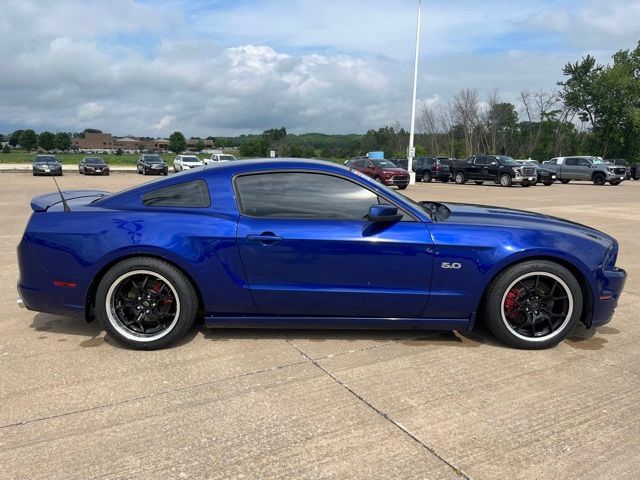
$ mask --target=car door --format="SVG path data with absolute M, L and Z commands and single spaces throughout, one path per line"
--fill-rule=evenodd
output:
M 589 159 L 585 158 L 580 158 L 578 162 L 577 174 L 580 180 L 591 180 L 591 176 L 593 172 L 593 164 Z
M 365 218 L 370 206 L 384 200 L 362 185 L 350 179 L 330 174 L 299 172 L 269 172 L 239 176 L 234 180 L 240 212 L 237 231 L 238 246 L 249 286 L 259 312 L 266 315 L 333 316 L 392 318 L 418 318 L 428 299 L 432 265 L 432 244 L 427 225 L 405 212 L 402 221 L 391 223 L 374 223 Z
M 501 168 L 500 161 L 495 157 L 489 156 L 485 156 L 486 164 L 483 170 L 483 179 L 488 180 L 497 180 L 499 176 Z
M 471 166 L 469 170 L 469 179 L 476 180 L 482 179 L 482 171 L 484 167 L 486 170 L 486 157 L 480 156 L 476 156 L 473 160 Z
M 581 177 L 579 165 L 579 158 L 575 157 L 573 158 L 565 158 L 563 163 L 562 170 L 562 178 L 569 180 L 578 180 L 582 179 Z

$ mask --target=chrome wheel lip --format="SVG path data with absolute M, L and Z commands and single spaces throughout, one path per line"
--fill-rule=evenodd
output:
M 500 180 L 503 187 L 504 186 L 508 186 L 509 182 L 509 177 L 506 175 L 502 175 Z
M 105 308 L 108 320 L 114 329 L 125 338 L 138 342 L 149 342 L 158 340 L 169 334 L 175 327 L 178 321 L 181 312 L 180 301 L 177 291 L 171 282 L 165 277 L 159 273 L 148 270 L 133 270 L 122 275 L 115 280 L 111 285 L 107 293 L 105 301 Z M 115 302 L 113 298 L 116 290 L 126 279 L 136 275 L 150 275 L 164 282 L 170 289 L 174 296 L 176 304 L 176 311 L 173 319 L 170 325 L 160 332 L 150 335 L 137 334 L 124 326 L 119 319 L 115 311 Z
M 573 295 L 567 283 L 561 278 L 553 273 L 542 271 L 534 271 L 522 275 L 513 281 L 505 290 L 501 300 L 501 318 L 505 326 L 511 334 L 520 339 L 530 342 L 538 343 L 550 340 L 561 334 L 566 326 L 570 321 L 573 315 L 574 303 Z M 567 295 L 568 305 L 567 313 L 561 325 L 555 330 L 549 334 L 538 337 L 532 337 L 523 335 L 519 333 L 514 329 L 506 318 L 505 309 L 505 301 L 508 294 L 515 285 L 525 279 L 534 276 L 544 276 L 552 279 L 561 285 Z

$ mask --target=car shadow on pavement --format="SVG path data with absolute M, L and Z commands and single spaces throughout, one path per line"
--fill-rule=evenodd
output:
M 306 341 L 316 343 L 331 341 L 346 342 L 364 341 L 382 343 L 399 343 L 403 345 L 416 347 L 437 346 L 451 346 L 467 348 L 473 348 L 485 345 L 504 348 L 488 331 L 482 329 L 472 332 L 413 330 L 401 330 L 329 329 L 283 329 L 205 328 L 203 332 L 204 338 L 212 341 L 221 342 L 237 339 L 254 340 L 283 339 L 293 341 Z

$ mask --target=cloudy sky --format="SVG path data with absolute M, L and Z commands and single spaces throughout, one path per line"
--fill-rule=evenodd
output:
M 210 0 L 55 0 L 2 0 L 0 14 L 0 133 L 22 128 L 76 131 L 93 127 L 119 135 L 166 136 L 177 128 L 189 136 L 230 135 L 256 132 L 285 125 L 290 132 L 358 133 L 397 121 L 408 127 L 409 120 L 417 0 Z M 446 102 L 460 88 L 475 87 L 483 94 L 494 87 L 505 100 L 515 101 L 520 89 L 554 88 L 564 64 L 589 53 L 605 64 L 616 50 L 633 47 L 640 38 L 640 0 L 425 0 L 418 94 L 423 102 Z

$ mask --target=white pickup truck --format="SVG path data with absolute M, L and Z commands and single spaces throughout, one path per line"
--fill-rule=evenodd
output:
M 213 153 L 210 158 L 206 159 L 203 160 L 205 164 L 214 164 L 219 162 L 236 161 L 238 160 L 234 155 L 221 153 Z

